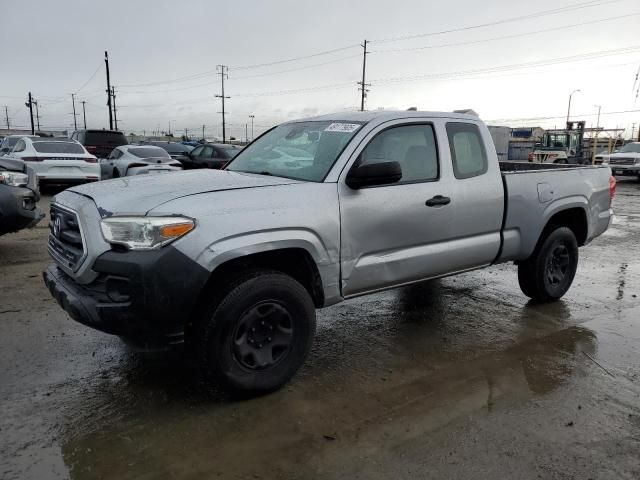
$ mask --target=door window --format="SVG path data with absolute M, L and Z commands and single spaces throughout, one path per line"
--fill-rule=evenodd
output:
M 439 168 L 436 142 L 432 125 L 427 124 L 407 125 L 389 128 L 376 135 L 363 151 L 361 155 L 361 163 L 387 161 L 397 161 L 402 169 L 402 177 L 399 183 L 409 183 L 436 180 L 439 175 Z
M 202 157 L 207 158 L 211 158 L 213 155 L 213 147 L 209 146 L 204 146 L 201 154 L 199 155 Z
M 26 148 L 26 144 L 23 140 L 19 140 L 16 144 L 13 150 L 15 152 L 21 152 L 25 150 Z
M 200 146 L 191 151 L 191 155 L 194 157 L 200 157 L 203 150 L 204 146 Z
M 447 123 L 446 127 L 453 166 L 454 174 L 457 179 L 464 179 L 482 175 L 487 171 L 488 165 L 486 153 L 482 139 L 477 125 L 466 123 L 457 122 L 455 123 Z

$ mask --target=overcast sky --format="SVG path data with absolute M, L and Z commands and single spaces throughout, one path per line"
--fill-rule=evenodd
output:
M 595 125 L 597 105 L 602 105 L 601 126 L 631 128 L 631 122 L 640 122 L 640 112 L 621 114 L 609 113 L 640 109 L 640 101 L 635 101 L 634 80 L 640 64 L 640 5 L 637 0 L 541 0 L 534 2 L 455 0 L 432 2 L 421 0 L 370 0 L 365 2 L 338 0 L 217 1 L 185 0 L 179 2 L 137 1 L 1 0 L 0 45 L 4 46 L 0 80 L 0 106 L 8 105 L 11 125 L 28 126 L 28 109 L 23 105 L 29 90 L 39 102 L 42 129 L 74 126 L 70 93 L 76 93 L 79 127 L 82 123 L 80 100 L 85 100 L 88 128 L 108 127 L 105 87 L 104 50 L 109 50 L 112 83 L 116 88 L 119 123 L 124 133 L 171 129 L 179 133 L 206 128 L 207 136 L 220 136 L 220 78 L 214 73 L 217 63 L 230 66 L 226 85 L 228 120 L 231 135 L 244 137 L 245 125 L 255 115 L 255 134 L 281 120 L 360 107 L 356 83 L 362 74 L 362 40 L 371 40 L 367 64 L 367 82 L 372 83 L 365 108 L 444 110 L 472 108 L 493 124 L 563 126 L 569 93 L 577 88 L 582 91 L 573 95 L 572 114 Z

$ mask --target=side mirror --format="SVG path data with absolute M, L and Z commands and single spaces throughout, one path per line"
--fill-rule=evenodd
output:
M 395 161 L 384 161 L 373 163 L 365 163 L 351 169 L 346 179 L 346 184 L 353 189 L 359 189 L 363 187 L 388 184 L 398 182 L 402 177 L 402 170 L 400 164 Z

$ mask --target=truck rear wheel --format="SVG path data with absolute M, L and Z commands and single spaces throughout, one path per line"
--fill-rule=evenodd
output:
M 290 380 L 304 362 L 311 347 L 315 331 L 315 308 L 310 295 L 301 284 L 289 276 L 279 272 L 261 271 L 240 279 L 222 296 L 221 300 L 208 308 L 204 313 L 196 341 L 201 364 L 211 376 L 224 386 L 237 392 L 254 395 L 266 393 L 276 390 Z
M 574 279 L 578 262 L 578 247 L 574 233 L 568 227 L 555 227 L 539 243 L 530 258 L 518 265 L 518 278 L 520 287 L 523 293 L 534 300 L 542 302 L 551 302 L 559 299 L 568 291 Z

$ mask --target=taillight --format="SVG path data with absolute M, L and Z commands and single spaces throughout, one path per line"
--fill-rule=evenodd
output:
M 98 163 L 98 161 L 96 157 L 92 157 L 90 158 L 85 158 L 84 161 L 88 163 Z
M 29 162 L 37 162 L 42 161 L 47 159 L 48 158 L 40 157 L 24 157 L 20 158 L 24 161 Z
M 616 192 L 616 180 L 614 176 L 610 176 L 609 183 L 609 187 L 610 207 Z
M 530 152 L 528 155 L 528 161 L 531 162 L 533 161 L 535 156 L 533 152 Z

